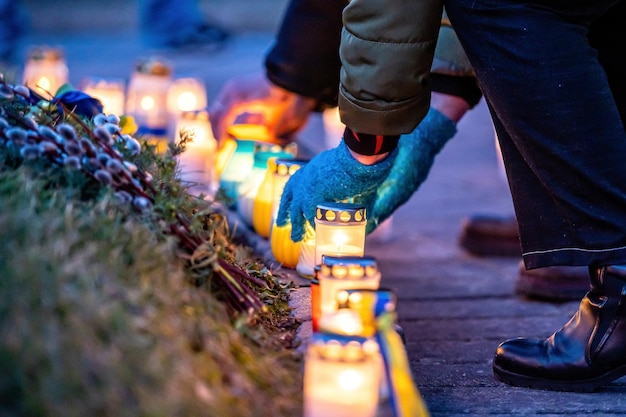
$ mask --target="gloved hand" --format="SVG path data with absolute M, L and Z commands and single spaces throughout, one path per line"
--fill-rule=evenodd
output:
M 295 173 L 291 177 L 285 186 L 276 220 L 278 226 L 285 226 L 291 221 L 292 228 L 291 237 L 294 242 L 301 241 L 304 236 L 306 220 L 314 227 L 314 222 L 317 205 L 326 202 L 334 202 L 345 201 L 353 198 L 360 203 L 365 205 L 366 213 L 370 210 L 376 195 L 376 190 L 388 174 L 391 168 L 397 153 L 397 149 L 392 152 L 384 159 L 372 165 L 365 165 L 360 163 L 351 155 L 349 150 L 342 140 L 337 147 L 324 151 L 317 155 Z
M 367 233 L 371 232 L 412 196 L 426 178 L 436 156 L 448 140 L 456 134 L 456 123 L 451 120 L 432 107 L 427 115 L 412 133 L 401 136 L 398 145 L 396 158 L 389 173 L 377 190 L 372 209 L 367 211 Z M 356 198 L 354 202 L 360 202 Z
M 227 82 L 209 108 L 209 114 L 211 125 L 215 138 L 219 141 L 226 137 L 227 128 L 236 123 L 243 123 L 239 119 L 248 117 L 253 123 L 262 125 L 266 130 L 266 137 L 260 140 L 267 141 L 278 141 L 282 144 L 290 142 L 293 134 L 303 127 L 315 105 L 315 99 L 304 97 L 279 87 L 270 82 L 262 73 L 233 78 Z

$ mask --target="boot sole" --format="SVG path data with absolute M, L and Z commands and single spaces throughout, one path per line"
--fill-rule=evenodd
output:
M 544 390 L 568 392 L 593 392 L 623 376 L 626 375 L 626 365 L 620 367 L 616 369 L 594 378 L 583 380 L 573 380 L 563 381 L 543 379 L 510 372 L 501 368 L 493 364 L 493 372 L 496 379 L 502 382 L 512 386 Z

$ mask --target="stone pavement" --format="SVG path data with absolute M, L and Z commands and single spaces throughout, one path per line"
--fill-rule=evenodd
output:
M 511 214 L 512 208 L 507 187 L 498 167 L 493 133 L 486 105 L 482 102 L 459 123 L 457 135 L 439 155 L 427 181 L 408 203 L 395 212 L 389 233 L 366 239 L 366 254 L 376 257 L 382 272 L 382 286 L 393 288 L 398 292 L 399 323 L 405 330 L 409 357 L 415 381 L 433 417 L 442 416 L 552 416 L 575 415 L 614 416 L 626 414 L 626 382 L 624 378 L 594 394 L 558 393 L 509 387 L 494 380 L 491 369 L 492 356 L 498 343 L 504 339 L 520 336 L 547 336 L 566 322 L 577 306 L 575 302 L 556 304 L 528 300 L 515 295 L 513 290 L 519 258 L 482 258 L 470 256 L 458 247 L 457 239 L 463 217 L 476 213 Z M 207 0 L 202 4 L 212 9 L 226 26 L 235 30 L 235 36 L 222 50 L 211 53 L 192 51 L 152 51 L 142 47 L 135 26 L 134 7 L 128 1 L 114 0 L 109 2 L 29 0 L 25 2 L 33 16 L 34 27 L 22 47 L 24 51 L 31 44 L 59 45 L 66 51 L 71 81 L 77 85 L 86 76 L 128 77 L 137 58 L 158 54 L 174 63 L 175 75 L 198 75 L 206 81 L 209 99 L 214 98 L 222 84 L 230 77 L 260 70 L 264 53 L 271 43 L 274 29 L 286 1 L 254 0 Z M 299 140 L 303 147 L 315 153 L 324 147 L 321 118 L 313 117 Z M 305 319 L 300 336 L 306 338 L 308 310 L 307 287 L 301 287 L 294 295 L 293 302 L 298 316 Z M 289 271 L 282 271 L 268 259 L 268 265 L 289 278 Z M 264 242 L 257 242 L 257 248 L 263 248 Z

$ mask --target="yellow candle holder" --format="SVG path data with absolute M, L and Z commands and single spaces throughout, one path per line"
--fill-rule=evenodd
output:
M 263 180 L 258 190 L 254 201 L 252 225 L 256 233 L 265 238 L 269 237 L 280 201 L 285 185 L 291 176 L 307 162 L 303 159 L 287 158 L 278 157 L 268 161 L 268 167 Z
M 377 412 L 379 399 L 378 394 L 381 375 L 380 363 L 376 359 L 378 348 L 375 342 L 363 338 L 324 334 L 314 334 L 307 350 L 304 369 L 304 417 L 374 417 Z
M 365 206 L 358 204 L 337 202 L 335 203 L 325 203 L 317 206 L 315 221 L 315 265 L 321 264 L 323 255 L 336 256 L 344 255 L 355 256 L 362 256 L 364 252 L 366 229 L 366 215 Z
M 259 189 L 266 175 L 270 158 L 292 158 L 295 156 L 291 153 L 290 149 L 276 144 L 256 142 L 254 151 L 252 168 L 249 173 L 238 188 L 238 192 L 237 211 L 243 221 L 251 226 L 253 225 L 254 207 Z

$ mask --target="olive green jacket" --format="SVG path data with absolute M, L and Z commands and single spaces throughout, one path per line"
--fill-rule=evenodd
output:
M 355 132 L 381 135 L 393 135 L 410 133 L 426 115 L 430 104 L 430 92 L 428 81 L 442 16 L 442 2 L 438 0 L 351 0 L 343 12 L 343 28 L 340 50 L 342 66 L 340 77 L 339 104 L 342 121 Z

